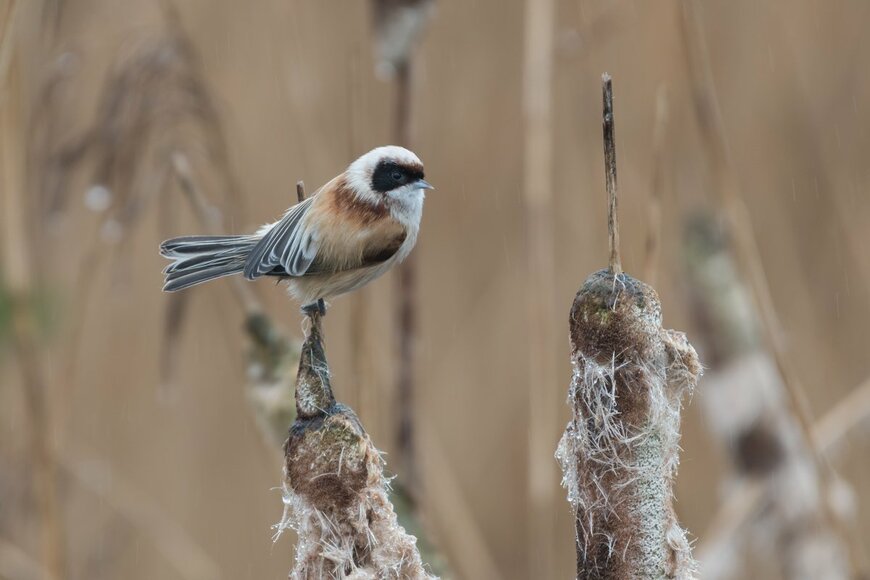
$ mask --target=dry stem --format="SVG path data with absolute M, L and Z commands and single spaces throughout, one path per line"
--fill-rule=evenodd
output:
M 745 483 L 735 490 L 719 508 L 707 530 L 703 535 L 704 540 L 697 550 L 701 562 L 710 560 L 716 556 L 716 552 L 730 540 L 735 537 L 752 516 L 757 514 L 761 503 L 765 496 L 763 487 L 760 483 L 750 482 Z M 870 379 L 864 381 L 826 413 L 813 427 L 814 438 L 825 453 L 829 452 L 849 431 L 870 418 Z
M 789 360 L 783 339 L 782 326 L 777 315 L 746 205 L 740 195 L 740 186 L 734 170 L 729 146 L 714 85 L 705 39 L 695 0 L 683 0 L 682 32 L 693 91 L 696 113 L 706 145 L 720 204 L 727 221 L 734 246 L 735 257 L 742 275 L 749 283 L 760 316 L 764 336 L 784 385 L 788 401 L 823 483 L 823 488 L 829 489 L 834 478 L 833 470 L 823 457 L 813 437 L 812 429 L 813 419 L 803 388 Z M 821 507 L 828 522 L 850 544 L 849 555 L 855 573 L 865 575 L 864 556 L 856 538 L 848 532 L 827 501 L 822 501 Z
M 417 320 L 416 260 L 413 253 L 398 269 L 397 335 L 399 358 L 397 376 L 398 414 L 399 421 L 397 437 L 403 485 L 411 500 L 412 511 L 416 509 L 419 492 L 420 475 L 416 457 L 416 439 L 414 425 L 414 416 Z M 412 112 L 414 73 L 414 60 L 411 54 L 406 59 L 397 65 L 395 79 L 397 89 L 395 111 L 395 127 L 397 144 L 410 148 L 412 139 Z
M 673 507 L 673 483 L 679 459 L 679 431 L 682 397 L 693 389 L 701 372 L 697 356 L 683 333 L 662 329 L 660 304 L 654 289 L 624 274 L 617 276 L 605 269 L 591 275 L 577 294 L 571 311 L 570 326 L 574 376 L 568 398 L 574 414 L 556 451 L 564 473 L 563 483 L 576 516 L 577 579 L 694 578 L 695 566 L 684 530 L 679 526 Z
M 83 487 L 91 492 L 129 523 L 131 527 L 149 539 L 156 549 L 177 572 L 181 578 L 188 580 L 218 580 L 221 576 L 220 568 L 185 529 L 181 526 L 150 497 L 98 459 L 64 456 L 59 459 L 60 467 Z
M 761 498 L 764 509 L 753 509 L 753 529 L 761 542 L 748 539 L 746 534 L 732 534 L 747 516 L 745 505 L 731 506 L 711 525 L 716 543 L 706 545 L 702 560 L 704 576 L 712 579 L 735 575 L 734 549 L 752 545 L 758 554 L 778 566 L 789 579 L 824 577 L 829 580 L 847 577 L 846 546 L 826 519 L 822 505 L 827 499 L 820 477 L 793 415 L 784 403 L 784 387 L 775 366 L 766 353 L 758 350 L 760 340 L 756 315 L 748 293 L 738 278 L 724 233 L 711 216 L 699 216 L 691 220 L 685 245 L 693 309 L 706 343 L 705 354 L 714 372 L 706 381 L 702 403 L 712 432 L 731 456 L 736 482 L 752 487 L 753 504 Z
M 44 580 L 52 576 L 45 570 L 41 563 L 31 558 L 31 556 L 17 545 L 0 537 L 0 579 L 7 580 Z
M 425 572 L 414 538 L 398 525 L 393 507 L 389 500 L 383 461 L 352 409 L 336 402 L 331 389 L 329 368 L 324 353 L 320 315 L 315 312 L 309 316 L 308 333 L 302 348 L 296 388 L 297 418 L 292 427 L 286 445 L 285 513 L 277 533 L 289 528 L 295 529 L 298 538 L 295 564 L 290 577 L 299 580 L 313 580 L 321 578 L 350 579 L 408 578 L 413 579 L 432 578 Z
M 555 300 L 555 245 L 553 235 L 553 138 L 552 105 L 556 4 L 555 0 L 525 0 L 524 58 L 523 67 L 524 159 L 523 198 L 527 237 L 526 271 L 528 316 L 529 374 L 527 387 L 529 409 L 527 474 L 529 490 L 527 537 L 529 577 L 554 578 L 556 530 L 553 524 L 557 484 L 557 473 L 551 459 L 552 445 L 558 423 L 558 404 L 556 392 L 543 386 L 555 384 L 556 321 Z
M 648 228 L 646 244 L 646 252 L 644 264 L 644 280 L 651 285 L 655 286 L 658 270 L 661 247 L 662 206 L 665 184 L 665 140 L 669 114 L 668 108 L 667 87 L 663 83 L 657 90 L 655 121 L 653 137 L 653 174 L 650 192 L 648 215 Z
M 49 386 L 44 373 L 45 365 L 44 352 L 40 345 L 32 303 L 34 287 L 33 259 L 36 254 L 32 247 L 33 239 L 28 228 L 27 180 L 24 176 L 25 158 L 20 144 L 24 135 L 20 125 L 22 109 L 20 88 L 16 83 L 10 92 L 10 98 L 0 100 L 0 175 L 4 205 L 0 214 L 3 220 L 4 248 L 2 282 L 7 285 L 14 300 L 12 319 L 12 343 L 21 375 L 21 383 L 27 416 L 28 433 L 42 537 L 42 564 L 52 580 L 63 580 L 66 576 L 66 548 L 64 534 L 63 510 L 58 497 L 55 451 L 52 436 L 54 424 L 49 396 Z M 7 65 L 0 61 L 0 84 L 5 85 L 8 61 L 12 56 L 8 40 L 13 36 L 12 21 L 14 12 L 9 15 L 9 24 L 4 34 L 4 44 L 0 49 L 7 52 L 0 57 L 7 60 Z M 13 74 L 12 82 L 18 81 L 18 76 Z
M 12 59 L 15 25 L 18 16 L 19 2 L 16 0 L 10 0 L 3 23 L 2 34 L 0 34 L 0 105 L 5 99 L 5 95 L 7 76 Z
M 661 328 L 661 306 L 654 288 L 622 273 L 619 257 L 618 217 L 616 211 L 616 167 L 611 78 L 605 73 L 603 79 L 605 160 L 609 203 L 610 268 L 592 274 L 576 295 L 569 320 L 574 376 L 568 395 L 573 417 L 565 430 L 556 454 L 564 472 L 563 482 L 575 514 L 577 579 L 693 579 L 696 566 L 684 530 L 679 526 L 673 506 L 673 484 L 679 459 L 680 415 L 683 395 L 693 390 L 702 371 L 696 354 L 683 333 Z
M 603 134 L 606 186 L 608 197 L 608 223 L 609 245 L 609 271 L 615 275 L 622 274 L 619 237 L 619 228 L 617 210 L 617 174 L 613 104 L 612 79 L 608 73 L 603 73 L 602 78 L 603 106 Z
M 292 391 L 292 380 L 289 374 L 296 359 L 297 349 L 265 314 L 260 302 L 250 286 L 241 277 L 233 276 L 229 280 L 234 295 L 245 314 L 245 326 L 251 345 L 248 355 L 248 398 L 261 431 L 266 437 L 268 443 L 278 445 L 284 441 L 286 424 L 293 419 L 293 408 L 287 404 Z M 200 222 L 209 234 L 218 235 L 223 233 L 223 222 L 220 212 L 208 202 L 192 172 L 187 156 L 179 151 L 172 155 L 172 166 L 179 183 Z M 297 183 L 297 196 L 304 198 L 304 185 L 301 181 Z
M 172 166 L 182 190 L 187 196 L 196 215 L 209 234 L 216 235 L 222 234 L 222 220 L 218 211 L 208 201 L 193 176 L 189 160 L 185 154 L 180 152 L 174 152 L 171 158 Z M 234 276 L 230 278 L 233 292 L 242 308 L 249 316 L 263 312 L 262 308 L 252 290 L 240 277 Z
M 870 379 L 867 379 L 854 389 L 831 409 L 814 425 L 813 430 L 814 439 L 823 450 L 827 451 L 846 435 L 849 431 L 870 418 Z

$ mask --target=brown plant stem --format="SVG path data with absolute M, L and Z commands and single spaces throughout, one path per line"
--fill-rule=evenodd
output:
M 414 424 L 415 379 L 417 346 L 417 267 L 415 255 L 411 254 L 398 268 L 397 330 L 398 350 L 397 390 L 398 400 L 398 425 L 397 438 L 403 486 L 410 497 L 413 511 L 418 502 L 420 477 L 416 456 L 416 438 Z M 397 65 L 395 73 L 396 92 L 395 127 L 397 144 L 411 148 L 412 138 L 412 112 L 414 73 L 414 59 L 410 58 Z
M 26 180 L 23 176 L 25 164 L 21 146 L 24 136 L 20 124 L 22 110 L 18 71 L 13 60 L 11 45 L 13 12 L 9 18 L 0 51 L 6 51 L 0 59 L 0 85 L 5 87 L 7 75 L 11 76 L 8 97 L 0 99 L 0 166 L 4 206 L 0 215 L 3 227 L 3 283 L 7 285 L 14 300 L 11 329 L 11 340 L 20 372 L 27 420 L 30 451 L 41 529 L 42 554 L 41 563 L 51 580 L 63 580 L 66 576 L 66 553 L 63 512 L 58 496 L 55 452 L 52 438 L 54 425 L 49 395 L 49 387 L 44 371 L 46 367 L 42 348 L 39 344 L 33 303 L 34 283 L 32 240 L 29 229 Z
M 555 560 L 556 530 L 554 524 L 557 472 L 552 461 L 552 446 L 557 433 L 559 403 L 555 391 L 545 387 L 555 383 L 555 338 L 559 333 L 555 326 L 555 243 L 553 237 L 553 136 L 552 102 L 556 5 L 555 0 L 525 0 L 523 78 L 524 151 L 523 202 L 526 225 L 526 261 L 529 373 L 527 386 L 529 411 L 527 472 L 529 495 L 527 522 L 528 577 L 551 578 L 555 576 Z
M 694 388 L 702 370 L 696 354 L 683 333 L 661 328 L 661 305 L 654 289 L 620 271 L 615 156 L 611 78 L 606 73 L 602 78 L 604 105 L 604 141 L 608 198 L 609 268 L 590 275 L 575 297 L 569 320 L 574 377 L 568 395 L 573 417 L 566 428 L 556 453 L 564 474 L 563 482 L 575 515 L 576 571 L 578 580 L 653 578 L 694 578 L 695 565 L 684 530 L 679 526 L 673 506 L 673 484 L 679 459 L 680 415 L 683 396 Z
M 783 337 L 782 326 L 776 311 L 747 208 L 740 194 L 741 189 L 734 169 L 729 145 L 723 122 L 713 79 L 710 61 L 696 0 L 682 0 L 682 32 L 697 119 L 700 126 L 721 209 L 726 219 L 738 268 L 751 289 L 760 318 L 763 335 L 784 385 L 788 403 L 794 415 L 825 489 L 829 489 L 834 478 L 833 470 L 822 455 L 812 433 L 813 417 L 803 388 L 789 360 Z M 863 551 L 856 537 L 847 530 L 828 502 L 823 500 L 821 507 L 831 527 L 837 530 L 849 546 L 849 556 L 854 572 L 863 578 L 866 574 Z
M 653 134 L 653 172 L 650 192 L 648 214 L 648 228 L 645 249 L 645 255 L 643 271 L 645 281 L 654 286 L 657 280 L 661 250 L 662 207 L 665 185 L 665 141 L 669 119 L 667 86 L 663 84 L 657 89 L 655 116 L 655 122 Z
M 764 497 L 762 485 L 756 482 L 747 482 L 731 493 L 726 501 L 718 509 L 706 531 L 702 536 L 703 540 L 697 550 L 700 561 L 708 560 L 713 552 L 737 535 L 750 518 L 756 514 Z M 863 422 L 870 420 L 870 378 L 859 385 L 824 415 L 813 427 L 814 438 L 824 453 L 830 453 L 833 447 L 853 429 Z
M 447 553 L 454 555 L 450 560 L 450 568 L 441 574 L 446 578 L 493 579 L 501 577 L 497 560 L 489 546 L 479 523 L 474 517 L 474 511 L 466 498 L 456 475 L 451 459 L 445 451 L 432 425 L 422 424 L 421 433 L 426 440 L 427 459 L 431 466 L 432 473 L 438 473 L 438 485 L 427 492 L 428 504 L 434 507 L 432 520 L 440 520 L 444 530 L 439 536 Z M 432 561 L 426 560 L 428 564 L 433 565 L 434 571 L 438 573 Z
M 371 424 L 380 424 L 376 401 L 382 400 L 384 394 L 373 392 L 376 383 L 372 380 L 374 352 L 367 336 L 368 329 L 370 325 L 369 314 L 371 307 L 368 288 L 361 288 L 350 295 L 350 310 L 349 333 L 351 348 L 351 367 L 355 380 L 355 392 L 352 400 L 360 414 Z M 366 107 L 363 79 L 362 55 L 359 49 L 364 40 L 357 38 L 349 46 L 347 78 L 348 82 L 347 98 L 348 130 L 348 159 L 358 156 L 360 142 L 359 136 L 366 133 L 366 121 L 370 118 L 364 114 Z
M 710 430 L 731 459 L 734 482 L 755 487 L 764 507 L 753 510 L 752 531 L 770 541 L 754 542 L 749 534 L 721 535 L 720 530 L 733 529 L 731 522 L 739 522 L 746 516 L 739 508 L 730 509 L 711 526 L 716 538 L 725 540 L 700 553 L 704 577 L 710 580 L 732 577 L 738 573 L 739 560 L 733 557 L 736 549 L 749 548 L 791 579 L 818 578 L 833 580 L 848 578 L 847 547 L 825 516 L 821 503 L 828 500 L 820 476 L 791 411 L 783 403 L 786 395 L 776 368 L 766 351 L 759 349 L 761 341 L 755 311 L 748 291 L 739 279 L 724 232 L 713 216 L 703 214 L 690 219 L 684 246 L 692 309 L 710 366 L 701 402 Z
M 20 3 L 16 0 L 10 0 L 5 14 L 1 32 L 0 33 L 0 106 L 5 101 L 6 93 L 6 84 L 9 70 L 12 60 L 15 26 L 18 15 Z
M 619 225 L 617 211 L 617 171 L 613 106 L 612 78 L 607 72 L 602 75 L 603 91 L 603 117 L 602 121 L 603 131 L 606 188 L 608 196 L 608 212 L 609 268 L 610 272 L 617 276 L 622 273 L 619 236 Z
M 417 454 L 418 448 L 415 414 L 418 325 L 417 255 L 413 252 L 398 268 L 398 292 L 397 315 L 398 362 L 397 377 L 398 417 L 397 442 L 401 477 L 394 483 L 393 501 L 397 502 L 399 497 L 404 498 L 405 510 L 397 503 L 397 512 L 407 525 L 424 530 L 420 517 L 421 486 L 422 482 Z M 413 142 L 413 94 L 415 83 L 415 59 L 412 51 L 404 60 L 395 63 L 396 98 L 394 123 L 397 144 L 411 149 Z M 420 541 L 420 548 L 428 547 L 428 542 Z
M 870 379 L 866 379 L 819 419 L 813 427 L 813 435 L 821 449 L 827 452 L 851 430 L 863 422 L 870 419 Z
M 59 467 L 83 488 L 88 490 L 106 504 L 135 530 L 150 540 L 156 549 L 176 571 L 180 577 L 189 580 L 218 580 L 222 575 L 219 567 L 187 531 L 150 497 L 137 488 L 133 482 L 127 480 L 100 460 L 92 457 L 84 459 L 80 455 L 76 457 L 65 456 L 59 459 Z
M 307 335 L 302 348 L 296 387 L 297 416 L 285 446 L 285 515 L 278 527 L 280 532 L 290 527 L 297 531 L 296 563 L 289 577 L 299 580 L 313 580 L 319 578 L 395 578 L 426 579 L 430 577 L 425 571 L 413 536 L 409 536 L 397 522 L 394 509 L 388 498 L 381 454 L 374 446 L 353 410 L 335 401 L 331 386 L 329 369 L 324 349 L 320 314 L 315 311 L 308 315 Z
M 266 314 L 258 298 L 246 281 L 236 275 L 228 279 L 234 296 L 245 314 L 245 327 L 250 343 L 248 355 L 248 400 L 261 431 L 266 437 L 268 444 L 278 447 L 284 441 L 286 424 L 294 418 L 294 409 L 289 404 L 289 397 L 292 392 L 289 373 L 296 361 L 297 345 L 286 337 Z M 171 156 L 173 170 L 197 217 L 209 234 L 216 235 L 223 233 L 223 220 L 216 208 L 210 205 L 194 176 L 186 155 L 177 151 Z M 305 198 L 304 185 L 301 181 L 297 183 L 297 197 Z
M 39 562 L 35 560 L 21 548 L 15 544 L 7 540 L 0 538 L 0 579 L 5 580 L 43 580 L 50 577 L 50 575 Z
M 214 207 L 210 205 L 193 176 L 189 160 L 185 154 L 178 152 L 172 154 L 171 163 L 183 191 L 187 196 L 198 218 L 209 234 L 218 235 L 222 233 L 222 220 L 219 213 Z M 249 315 L 260 314 L 263 310 L 258 300 L 250 287 L 238 276 L 229 277 L 234 295 L 242 308 Z M 297 186 L 297 194 L 300 187 L 301 181 Z

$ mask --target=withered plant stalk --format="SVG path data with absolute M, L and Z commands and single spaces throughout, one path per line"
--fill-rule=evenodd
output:
M 650 285 L 655 285 L 658 273 L 661 250 L 662 209 L 666 175 L 665 162 L 665 139 L 669 118 L 667 86 L 662 83 L 657 91 L 655 121 L 653 137 L 653 170 L 649 201 L 648 216 L 648 225 L 643 272 L 644 278 Z
M 786 401 L 795 419 L 802 437 L 820 478 L 824 498 L 836 476 L 814 440 L 812 431 L 813 417 L 803 387 L 789 358 L 783 338 L 782 325 L 777 314 L 746 204 L 743 200 L 739 180 L 733 166 L 730 147 L 725 130 L 711 69 L 710 61 L 696 0 L 682 0 L 681 29 L 696 114 L 713 176 L 713 180 L 721 210 L 726 221 L 734 258 L 741 276 L 751 290 L 761 324 L 761 331 L 783 385 Z M 820 508 L 832 529 L 836 529 L 849 548 L 849 558 L 854 572 L 860 576 L 867 575 L 867 566 L 860 542 L 833 510 L 828 501 L 820 501 Z
M 705 579 L 740 577 L 741 572 L 734 550 L 752 547 L 756 554 L 780 569 L 785 578 L 796 580 L 815 578 L 844 579 L 849 578 L 847 548 L 827 519 L 821 504 L 827 500 L 821 479 L 795 419 L 785 402 L 784 387 L 773 362 L 761 346 L 757 317 L 748 292 L 739 279 L 722 229 L 711 216 L 700 215 L 691 220 L 684 245 L 692 307 L 704 345 L 705 360 L 709 361 L 711 372 L 706 380 L 702 403 L 711 431 L 731 457 L 736 483 L 759 488 L 746 497 L 753 499 L 753 508 L 730 510 L 715 522 L 698 553 Z M 733 524 L 744 524 L 751 514 L 749 533 L 738 534 Z
M 394 509 L 389 499 L 383 460 L 352 409 L 335 401 L 330 382 L 330 373 L 324 350 L 320 313 L 312 313 L 308 320 L 308 332 L 302 347 L 295 396 L 297 417 L 291 428 L 285 447 L 284 517 L 278 527 L 278 534 L 289 527 L 297 532 L 296 563 L 289 576 L 294 580 L 403 578 L 416 579 L 433 578 L 425 571 L 414 539 L 398 523 Z
M 414 422 L 415 381 L 417 341 L 417 266 L 413 252 L 398 268 L 397 335 L 399 356 L 398 361 L 397 384 L 399 419 L 397 436 L 403 487 L 407 492 L 414 510 L 419 499 L 419 470 L 416 457 L 416 440 Z M 397 144 L 410 148 L 412 139 L 412 104 L 414 73 L 414 60 L 410 57 L 397 66 L 395 78 L 397 90 L 396 96 L 395 125 Z
M 619 271 L 618 221 L 616 213 L 616 176 L 611 83 L 609 75 L 603 75 L 605 155 L 609 202 L 610 268 L 592 274 L 576 294 L 569 321 L 574 375 L 568 395 L 573 415 L 556 450 L 575 517 L 577 579 L 686 579 L 694 577 L 694 563 L 686 536 L 674 513 L 672 491 L 679 455 L 680 414 L 683 397 L 694 388 L 702 371 L 696 354 L 683 333 L 661 328 L 661 305 L 653 288 Z
M 608 213 L 609 271 L 615 276 L 622 274 L 622 270 L 620 250 L 617 196 L 618 187 L 615 142 L 615 123 L 613 115 L 613 103 L 612 80 L 609 74 L 605 73 L 602 78 L 603 86 L 603 136 L 606 186 L 608 198 Z
M 557 435 L 559 401 L 555 391 L 541 386 L 555 384 L 556 321 L 555 302 L 555 244 L 553 236 L 553 146 L 552 95 L 556 4 L 554 0 L 527 0 L 525 4 L 523 72 L 524 158 L 523 201 L 526 224 L 526 262 L 529 375 L 527 381 L 529 413 L 527 475 L 529 498 L 527 520 L 528 577 L 551 578 L 555 577 L 556 537 L 554 518 L 558 475 L 551 459 L 553 441 Z
M 18 64 L 12 48 L 16 10 L 12 5 L 0 44 L 0 174 L 3 204 L 1 209 L 3 244 L 3 270 L 0 274 L 0 283 L 5 284 L 14 302 L 11 323 L 11 341 L 21 376 L 22 393 L 27 417 L 30 457 L 33 467 L 33 481 L 40 524 L 42 557 L 41 562 L 49 580 L 63 580 L 66 576 L 66 545 L 64 531 L 63 507 L 59 499 L 55 451 L 52 437 L 54 424 L 43 346 L 39 342 L 34 300 L 34 289 L 38 277 L 35 268 L 33 241 L 29 226 L 28 182 L 25 173 L 25 155 L 21 144 L 26 140 L 20 121 L 24 110 Z
M 250 342 L 247 360 L 248 387 L 246 394 L 256 420 L 270 447 L 278 448 L 284 442 L 286 425 L 294 419 L 294 408 L 289 404 L 292 393 L 292 367 L 298 359 L 297 345 L 284 334 L 265 313 L 259 300 L 250 285 L 237 275 L 228 278 L 234 296 L 245 315 L 245 328 Z M 209 203 L 194 175 L 187 156 L 179 151 L 172 154 L 171 164 L 179 183 L 201 224 L 209 234 L 218 235 L 223 234 L 223 219 L 217 209 Z M 297 197 L 301 202 L 305 196 L 303 181 L 299 181 L 296 186 Z

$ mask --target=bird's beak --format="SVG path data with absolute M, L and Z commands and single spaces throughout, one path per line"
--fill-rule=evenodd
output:
M 436 189 L 429 183 L 423 179 L 420 179 L 415 182 L 416 189 L 424 189 L 432 190 Z

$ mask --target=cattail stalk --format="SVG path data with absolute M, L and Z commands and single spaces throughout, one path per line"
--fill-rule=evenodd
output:
M 606 187 L 608 198 L 608 212 L 609 270 L 615 277 L 623 273 L 621 262 L 619 234 L 619 226 L 617 214 L 617 193 L 618 189 L 615 138 L 615 123 L 613 115 L 613 104 L 612 79 L 608 73 L 604 73 L 602 78 L 603 88 L 603 135 Z
M 653 137 L 653 172 L 650 192 L 648 214 L 648 228 L 645 249 L 645 258 L 643 270 L 644 279 L 650 284 L 654 286 L 657 278 L 661 251 L 662 209 L 666 176 L 667 172 L 665 166 L 665 140 L 669 118 L 667 86 L 662 83 L 657 91 L 655 121 Z
M 63 507 L 59 500 L 55 450 L 52 437 L 54 424 L 43 350 L 40 346 L 32 302 L 35 281 L 33 239 L 29 230 L 27 184 L 24 174 L 25 158 L 21 145 L 24 137 L 20 122 L 23 112 L 17 63 L 12 53 L 16 7 L 12 5 L 0 44 L 0 168 L 2 199 L 3 264 L 1 282 L 7 285 L 14 301 L 11 326 L 12 344 L 20 372 L 29 433 L 30 458 L 33 462 L 33 475 L 41 528 L 42 554 L 41 562 L 49 580 L 61 580 L 66 577 L 66 545 L 64 535 Z
M 693 94 L 693 102 L 713 175 L 713 179 L 721 210 L 726 221 L 731 249 L 741 277 L 751 291 L 760 322 L 760 330 L 782 384 L 785 402 L 793 415 L 805 448 L 809 453 L 820 479 L 823 498 L 837 477 L 821 453 L 812 435 L 813 416 L 800 380 L 789 360 L 780 320 L 776 311 L 747 207 L 740 194 L 741 188 L 735 170 L 713 79 L 706 43 L 695 0 L 682 0 L 682 35 Z M 827 501 L 820 501 L 819 506 L 829 526 L 837 531 L 841 538 L 849 546 L 848 555 L 853 571 L 860 576 L 866 575 L 868 566 L 857 536 L 849 530 Z
M 591 274 L 576 295 L 569 319 L 574 378 L 568 394 L 573 416 L 559 444 L 557 455 L 563 470 L 569 500 L 575 513 L 577 579 L 693 578 L 694 563 L 684 530 L 679 525 L 673 507 L 673 484 L 679 457 L 680 414 L 683 397 L 694 388 L 702 371 L 696 354 L 683 333 L 662 329 L 661 308 L 655 289 L 619 271 L 618 221 L 615 211 L 615 144 L 612 127 L 612 91 L 609 75 L 603 76 L 605 107 L 604 119 L 606 172 L 614 178 L 608 179 L 610 238 L 610 268 Z
M 132 529 L 151 542 L 154 548 L 175 571 L 178 577 L 184 580 L 220 580 L 223 576 L 218 565 L 190 533 L 168 512 L 133 481 L 126 479 L 103 460 L 90 453 L 83 454 L 80 448 L 76 454 L 67 454 L 58 458 L 59 467 L 68 481 L 77 483 L 80 488 L 93 494 L 103 505 L 111 510 Z
M 529 372 L 527 381 L 529 410 L 527 475 L 529 490 L 527 547 L 528 551 L 529 577 L 554 578 L 556 534 L 554 516 L 558 474 L 551 460 L 552 444 L 558 433 L 554 428 L 558 423 L 558 400 L 554 391 L 540 387 L 555 382 L 555 336 L 559 335 L 555 323 L 555 244 L 553 236 L 553 141 L 552 96 L 556 4 L 554 0 L 527 0 L 525 5 L 524 58 L 523 69 L 524 165 L 523 202 L 526 219 L 526 267 L 528 318 Z
M 849 578 L 848 548 L 827 519 L 822 506 L 828 496 L 795 419 L 785 402 L 784 386 L 774 363 L 761 347 L 762 341 L 750 295 L 738 278 L 724 233 L 711 216 L 699 216 L 691 221 L 685 244 L 693 309 L 704 338 L 704 351 L 712 371 L 706 381 L 702 405 L 711 429 L 731 458 L 736 482 L 759 489 L 749 496 L 751 509 L 731 510 L 728 518 L 718 519 L 698 553 L 705 579 L 734 577 L 742 572 L 735 567 L 734 549 L 755 546 L 759 555 L 779 567 L 785 578 L 794 579 L 824 578 L 832 580 Z M 734 533 L 746 523 L 751 523 L 750 534 Z
M 397 437 L 403 485 L 411 498 L 412 504 L 416 505 L 419 492 L 419 476 L 416 455 L 416 439 L 414 425 L 415 377 L 417 347 L 417 270 L 416 259 L 412 253 L 398 268 L 397 336 L 399 353 L 398 360 L 397 385 L 399 418 Z M 412 100 L 414 76 L 413 58 L 409 58 L 397 66 L 395 77 L 397 90 L 396 94 L 395 125 L 397 144 L 410 148 L 412 137 Z
M 297 532 L 296 562 L 289 576 L 293 580 L 402 578 L 417 579 L 433 578 L 425 571 L 414 537 L 407 534 L 398 523 L 394 509 L 389 499 L 383 460 L 352 409 L 335 401 L 330 382 L 330 373 L 324 350 L 320 313 L 313 313 L 308 320 L 308 332 L 302 348 L 295 395 L 297 416 L 285 446 L 285 513 L 278 527 L 278 534 L 289 527 Z
M 295 418 L 295 410 L 290 403 L 293 391 L 292 369 L 298 359 L 298 348 L 295 342 L 287 338 L 266 314 L 259 300 L 250 285 L 239 276 L 227 278 L 233 294 L 245 315 L 245 327 L 249 340 L 247 362 L 248 386 L 246 394 L 259 428 L 267 443 L 277 449 L 284 442 L 286 425 Z M 223 233 L 223 220 L 219 211 L 209 203 L 194 175 L 187 156 L 179 151 L 171 155 L 172 168 L 181 187 L 201 224 L 209 234 L 217 235 Z M 296 186 L 297 197 L 301 202 L 305 196 L 303 181 L 299 181 Z

